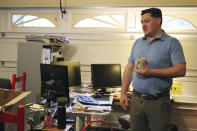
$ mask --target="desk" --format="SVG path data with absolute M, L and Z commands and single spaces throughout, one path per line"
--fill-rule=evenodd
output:
M 75 129 L 73 130 L 77 131 L 81 131 L 86 124 L 90 121 L 91 121 L 91 116 L 96 115 L 106 115 L 110 113 L 111 112 L 98 113 L 84 112 L 79 113 L 69 112 L 71 113 L 67 113 L 67 115 L 72 116 L 76 117 L 75 118 L 75 123 L 74 127 Z
M 75 123 L 74 127 L 75 129 L 73 130 L 77 131 L 81 131 L 84 126 L 85 126 L 86 122 L 89 122 L 91 120 L 91 116 L 98 116 L 107 115 L 111 113 L 110 111 L 101 113 L 95 112 L 73 112 L 73 111 L 69 109 L 69 110 L 66 111 L 66 114 L 67 118 L 75 118 Z M 91 92 L 92 94 L 92 89 L 89 93 L 87 89 L 87 87 L 84 91 L 83 89 L 80 93 L 79 91 L 78 95 L 79 93 L 81 94 L 86 93 L 90 94 Z M 72 88 L 71 87 L 70 96 L 71 98 L 75 97 L 77 93 L 77 92 L 72 92 Z M 44 128 L 46 129 L 42 129 L 46 131 L 48 130 L 48 131 L 52 130 L 63 131 L 65 130 L 59 130 L 55 128 L 51 129 L 47 128 L 48 129 Z M 110 97 L 111 103 L 111 105 L 113 101 L 113 97 Z M 43 115 L 44 115 L 43 111 L 42 114 Z M 74 89 L 76 89 L 75 87 Z M 81 93 L 81 92 L 82 92 L 84 93 Z M 88 92 L 85 92 L 86 91 Z
M 72 124 L 66 124 L 66 128 L 64 129 L 59 129 L 55 127 L 56 128 L 45 128 L 41 130 L 43 131 L 69 131 L 69 129 L 74 125 Z
M 68 109 L 67 107 L 66 114 L 68 117 L 75 117 L 75 127 L 74 125 L 75 131 L 81 131 L 85 125 L 87 121 L 87 124 L 90 120 L 91 122 L 91 116 L 96 115 L 106 115 L 111 113 L 111 111 L 99 113 L 100 112 L 95 112 L 89 111 L 91 112 L 79 111 L 74 111 L 73 112 L 72 107 L 69 107 Z M 77 94 L 77 92 L 72 92 L 71 90 L 70 96 L 72 96 L 74 98 Z M 113 95 L 112 97 L 111 95 L 109 100 L 111 105 L 112 105 L 113 99 Z
M 111 111 L 103 112 L 102 113 L 89 111 L 90 112 L 78 111 L 72 111 L 72 107 L 68 107 L 66 110 L 66 114 L 67 118 L 73 118 L 75 119 L 74 130 L 77 131 L 81 131 L 86 124 L 87 123 L 90 121 L 91 121 L 91 116 L 105 116 L 111 113 Z M 81 90 L 81 93 L 80 90 L 78 94 L 87 94 L 85 93 L 91 94 L 92 92 L 93 91 L 88 92 L 87 88 L 85 90 Z M 72 89 L 71 87 L 70 96 L 72 98 L 74 98 L 77 94 L 78 93 L 74 91 L 72 92 L 73 87 Z M 109 102 L 110 100 L 111 104 L 110 102 L 111 106 L 113 101 L 113 96 L 110 96 Z M 52 129 L 44 129 L 47 130 L 54 130 Z M 63 131 L 65 130 L 61 130 L 59 131 Z M 85 92 L 86 90 L 87 92 Z
M 102 113 L 98 112 L 94 112 L 90 111 L 91 112 L 81 111 L 74 111 L 73 112 L 72 107 L 68 107 L 70 108 L 67 108 L 66 113 L 67 117 L 75 117 L 75 126 L 74 124 L 75 131 L 81 131 L 86 124 L 87 121 L 87 124 L 90 120 L 91 122 L 91 116 L 95 115 L 99 116 L 97 115 L 107 115 L 111 113 L 111 111 L 101 112 Z M 112 98 L 113 100 L 113 97 Z
M 42 131 L 68 131 L 66 129 L 62 129 L 54 128 L 44 128 L 46 129 L 42 129 Z
M 197 129 L 196 120 L 197 122 L 197 105 L 196 101 L 192 101 L 195 99 L 193 97 L 190 102 L 191 102 L 193 103 L 188 103 L 175 101 L 172 106 L 172 108 L 171 119 L 172 123 L 177 125 L 179 130 L 182 131 L 196 131 Z M 187 97 L 185 98 L 182 96 L 184 99 L 185 100 L 189 99 Z

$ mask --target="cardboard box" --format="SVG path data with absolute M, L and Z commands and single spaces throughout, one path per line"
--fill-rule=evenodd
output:
M 18 91 L 8 90 L 0 88 L 0 111 L 1 111 L 3 107 L 7 107 L 16 103 L 24 98 L 30 94 L 31 92 Z

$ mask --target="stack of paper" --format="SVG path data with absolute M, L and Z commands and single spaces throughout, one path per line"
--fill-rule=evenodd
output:
M 75 99 L 76 103 L 72 108 L 72 111 L 77 112 L 75 111 L 79 111 L 94 112 L 100 112 L 111 111 L 112 110 L 111 106 L 107 106 L 93 105 L 85 105 L 78 102 L 77 99 Z M 109 102 L 107 101 L 103 101 L 101 102 L 99 100 L 99 103 L 104 103 L 103 102 L 106 104 L 106 103 L 109 104 Z

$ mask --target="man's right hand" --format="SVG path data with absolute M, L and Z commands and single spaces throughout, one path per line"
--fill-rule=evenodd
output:
M 121 107 L 125 110 L 127 110 L 128 105 L 129 106 L 128 102 L 128 98 L 126 93 L 121 92 L 120 103 Z

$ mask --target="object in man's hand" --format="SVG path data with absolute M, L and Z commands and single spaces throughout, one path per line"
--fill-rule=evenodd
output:
M 140 71 L 144 69 L 144 68 L 143 62 L 146 62 L 146 59 L 144 58 L 141 58 L 137 59 L 135 63 L 136 69 L 136 70 Z

